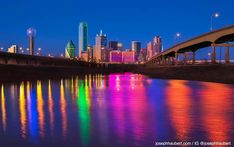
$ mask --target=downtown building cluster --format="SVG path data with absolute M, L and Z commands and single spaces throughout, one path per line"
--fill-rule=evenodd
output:
M 108 40 L 108 36 L 101 31 L 96 35 L 95 40 L 95 45 L 89 45 L 88 34 L 88 25 L 86 22 L 82 22 L 79 24 L 78 39 L 78 51 L 76 51 L 75 43 L 71 39 L 66 45 L 64 54 L 61 54 L 61 57 L 76 59 L 88 62 L 96 62 L 100 63 L 100 62 L 123 63 L 143 63 L 148 60 L 153 56 L 156 55 L 162 51 L 162 41 L 160 36 L 156 36 L 148 43 L 146 48 L 142 48 L 142 43 L 138 41 L 132 41 L 130 50 L 125 48 L 122 42 L 112 40 Z M 37 31 L 33 28 L 29 28 L 27 31 L 27 35 L 29 40 L 28 48 L 26 48 L 26 52 L 22 47 L 18 47 L 17 45 L 13 45 L 8 48 L 7 52 L 12 53 L 17 53 L 24 54 L 35 55 L 42 56 L 42 49 L 38 48 L 35 52 L 34 48 L 35 44 L 34 39 Z M 50 54 L 48 54 L 49 57 L 54 57 Z M 3 51 L 3 48 L 0 48 L 0 51 Z
M 114 41 L 112 40 L 108 41 L 108 38 L 106 34 L 103 34 L 102 29 L 99 34 L 96 35 L 95 39 L 95 43 L 94 45 L 90 45 L 88 41 L 88 25 L 86 22 L 82 22 L 79 24 L 78 43 L 78 56 L 75 55 L 75 51 L 76 49 L 74 43 L 71 41 L 69 41 L 65 49 L 65 57 L 68 58 L 77 58 L 84 61 L 91 62 L 101 62 L 122 63 L 143 63 L 148 60 L 153 56 L 161 52 L 162 50 L 162 41 L 160 36 L 155 36 L 152 41 L 148 43 L 146 48 L 142 48 L 142 46 L 141 42 L 137 41 L 132 41 L 131 44 L 131 49 L 124 49 L 123 47 L 123 43 L 122 43 L 118 41 Z

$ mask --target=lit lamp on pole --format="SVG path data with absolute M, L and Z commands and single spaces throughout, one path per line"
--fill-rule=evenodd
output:
M 29 48 L 25 49 L 27 50 L 27 54 L 29 54 Z
M 41 57 L 42 53 L 42 49 L 40 48 L 38 48 L 38 55 L 40 55 Z
M 209 56 L 208 60 L 211 60 L 211 53 L 208 53 L 208 58 Z
M 213 18 L 219 18 L 220 14 L 219 16 L 219 13 L 213 13 L 211 16 L 211 22 L 210 27 L 210 31 L 213 31 Z
M 19 48 L 19 53 L 23 53 L 24 52 L 22 47 Z
M 174 44 L 176 44 L 176 39 L 181 37 L 181 32 L 180 34 L 179 32 L 175 34 L 174 40 Z

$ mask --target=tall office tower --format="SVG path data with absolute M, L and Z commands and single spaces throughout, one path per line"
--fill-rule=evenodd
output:
M 87 51 L 88 43 L 88 24 L 85 22 L 81 22 L 79 25 L 79 47 L 78 56 L 81 57 L 81 53 Z
M 29 53 L 30 55 L 34 55 L 34 38 L 36 34 L 36 30 L 34 28 L 30 28 L 28 29 L 27 30 L 27 34 L 29 38 Z
M 108 48 L 111 50 L 118 50 L 118 41 L 109 41 L 109 43 L 107 44 L 109 44 Z
M 146 48 L 142 48 L 140 52 L 139 59 L 140 62 L 145 62 L 146 60 L 147 53 L 147 49 Z
M 162 52 L 162 41 L 160 36 L 156 36 L 152 39 L 154 40 L 150 42 L 147 44 L 147 60 L 148 60 L 155 55 L 156 55 Z
M 90 45 L 89 44 L 87 49 L 88 57 L 88 61 L 93 61 L 93 47 Z
M 75 46 L 73 42 L 71 41 L 69 41 L 66 47 L 65 52 L 65 57 L 68 58 L 75 58 Z
M 147 60 L 149 60 L 153 55 L 152 50 L 153 52 L 152 48 L 153 50 L 152 42 L 148 42 L 150 43 L 147 43 Z
M 152 43 L 153 47 L 153 55 L 156 55 L 162 52 L 162 41 L 160 36 L 155 36 Z
M 135 51 L 136 55 L 136 60 L 138 60 L 140 54 L 141 48 L 141 43 L 137 41 L 132 41 L 132 51 Z
M 94 55 L 94 59 L 99 62 L 103 60 L 101 59 L 103 59 L 105 58 L 101 56 L 103 56 L 106 54 L 101 52 L 104 50 L 106 50 L 107 46 L 107 37 L 105 34 L 103 35 L 101 30 L 99 36 L 98 33 L 95 40 Z

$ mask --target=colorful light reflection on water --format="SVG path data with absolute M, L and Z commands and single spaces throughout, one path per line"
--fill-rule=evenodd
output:
M 222 84 L 201 82 L 197 82 L 178 80 L 164 80 L 152 79 L 136 74 L 127 73 L 125 74 L 97 75 L 90 75 L 73 77 L 69 79 L 62 79 L 58 81 L 49 80 L 37 81 L 27 81 L 16 83 L 1 83 L 0 114 L 0 144 L 4 145 L 29 146 L 33 145 L 52 146 L 62 145 L 77 146 L 154 146 L 155 141 L 228 141 L 233 141 L 234 131 L 233 118 L 234 108 L 234 86 Z

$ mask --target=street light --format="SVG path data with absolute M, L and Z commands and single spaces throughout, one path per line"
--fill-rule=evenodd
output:
M 41 51 L 43 50 L 40 48 L 38 48 L 38 55 L 40 55 L 41 57 L 42 53 Z
M 174 40 L 174 44 L 176 44 L 176 39 L 181 37 L 181 33 L 177 32 L 175 35 Z
M 208 63 L 210 59 L 211 61 L 211 53 L 209 51 L 208 56 Z
M 181 33 L 176 33 L 176 37 L 180 37 L 181 35 Z
M 213 18 L 218 18 L 220 16 L 219 13 L 213 13 L 211 16 L 211 20 L 210 31 L 214 30 L 213 29 Z
M 3 47 L 2 48 L 1 46 L 0 51 L 3 51 Z

